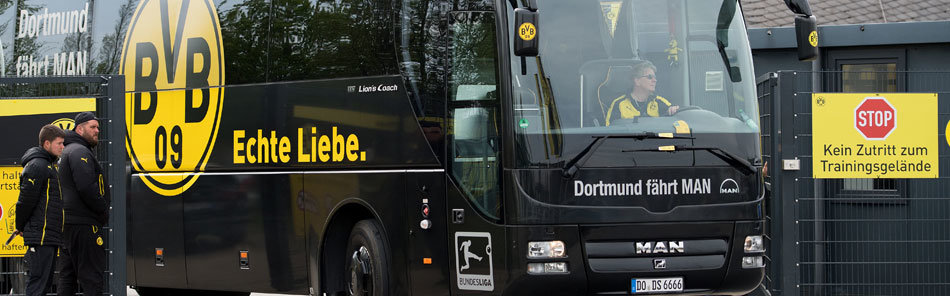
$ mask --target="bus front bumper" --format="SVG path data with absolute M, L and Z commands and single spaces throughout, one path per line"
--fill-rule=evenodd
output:
M 508 228 L 509 241 L 516 242 L 509 257 L 509 281 L 504 293 L 508 295 L 648 295 L 652 294 L 675 295 L 744 295 L 758 286 L 764 276 L 764 268 L 765 256 L 764 252 L 747 252 L 744 247 L 747 236 L 763 236 L 764 221 L 655 223 L 600 225 L 521 226 Z M 529 250 L 529 242 L 542 242 L 546 247 L 550 241 L 564 246 L 563 255 L 552 258 L 538 258 L 539 249 Z M 674 283 L 664 292 L 644 292 L 642 285 L 662 278 L 667 283 Z M 638 279 L 642 282 L 639 290 L 635 287 Z M 743 257 L 748 257 L 744 267 Z

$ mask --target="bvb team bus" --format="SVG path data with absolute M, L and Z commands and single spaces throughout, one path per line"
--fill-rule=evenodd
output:
M 758 286 L 764 274 L 763 166 L 759 141 L 760 128 L 751 54 L 741 11 L 736 0 L 91 0 L 86 1 L 20 0 L 1 5 L 4 76 L 123 74 L 126 82 L 126 146 L 130 163 L 128 284 L 144 295 L 160 292 L 216 291 L 330 295 L 416 295 L 743 294 Z M 655 65 L 656 92 L 679 109 L 670 116 L 606 119 L 613 100 L 630 92 L 636 69 L 648 62 Z M 808 16 L 807 2 L 790 1 L 793 11 Z

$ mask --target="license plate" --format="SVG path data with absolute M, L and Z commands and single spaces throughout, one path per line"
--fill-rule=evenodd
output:
M 650 293 L 683 292 L 683 277 L 676 277 L 674 278 L 659 278 L 637 279 L 632 279 L 631 282 L 632 287 L 630 292 L 639 294 Z

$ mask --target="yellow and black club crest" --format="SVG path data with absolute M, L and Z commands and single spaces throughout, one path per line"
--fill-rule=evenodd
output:
M 172 196 L 188 189 L 197 179 L 200 174 L 187 172 L 202 172 L 207 164 L 213 149 L 220 122 L 224 80 L 224 53 L 217 10 L 212 0 L 141 0 L 133 16 L 124 42 L 120 73 L 126 75 L 126 121 L 127 133 L 126 146 L 133 167 L 145 185 L 161 195 Z M 182 174 L 168 174 L 168 172 L 182 172 Z
M 64 130 L 72 130 L 75 126 L 75 122 L 73 119 L 67 118 L 61 118 L 52 122 L 51 124 L 55 126 L 59 127 Z

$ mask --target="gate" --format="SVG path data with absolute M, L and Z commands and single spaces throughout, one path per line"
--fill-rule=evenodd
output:
M 0 78 L 0 104 L 4 100 L 18 100 L 25 101 L 24 106 L 34 106 L 30 110 L 22 111 L 0 110 L 0 113 L 15 119 L 16 124 L 0 127 L 5 136 L 18 132 L 32 135 L 29 141 L 35 147 L 36 136 L 42 124 L 51 123 L 41 121 L 35 126 L 27 119 L 38 116 L 46 119 L 51 113 L 63 115 L 77 112 L 69 111 L 60 104 L 72 99 L 82 98 L 91 103 L 100 122 L 99 144 L 94 150 L 108 180 L 110 196 L 112 200 L 109 225 L 103 229 L 107 234 L 104 241 L 109 262 L 107 271 L 103 274 L 105 290 L 102 295 L 126 295 L 126 216 L 127 166 L 125 146 L 124 106 L 125 102 L 124 91 L 125 85 L 123 76 L 82 76 L 80 77 L 34 77 Z M 22 257 L 7 257 L 0 260 L 0 294 L 25 295 L 26 268 Z M 18 162 L 25 149 L 17 152 L 6 148 L 0 155 L 0 166 L 20 166 Z M 13 217 L 1 217 L 5 223 Z M 9 233 L 1 233 L 4 242 Z M 53 277 L 54 286 L 57 282 L 58 274 Z M 4 142 L 12 140 L 6 136 Z M 55 294 L 55 285 L 53 291 L 46 292 Z
M 773 295 L 950 295 L 950 186 L 947 138 L 945 132 L 950 114 L 950 72 L 795 72 L 789 71 L 765 74 L 757 80 L 761 112 L 762 148 L 768 171 L 766 180 L 772 189 L 766 200 L 768 236 L 767 274 L 764 284 Z M 939 163 L 942 171 L 937 179 L 814 179 L 812 168 L 812 128 L 812 107 L 811 98 L 815 88 L 830 92 L 893 93 L 897 92 L 938 93 L 938 131 Z

